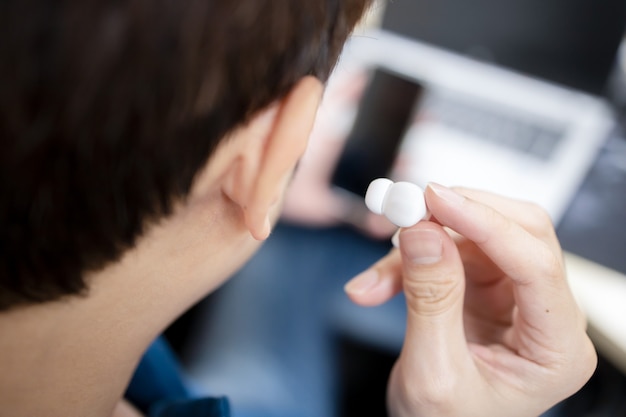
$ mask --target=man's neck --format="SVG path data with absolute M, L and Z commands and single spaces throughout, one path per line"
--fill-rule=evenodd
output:
M 192 305 L 223 282 L 258 246 L 241 222 L 240 212 L 219 193 L 209 199 L 210 204 L 190 204 L 146 233 L 136 247 L 126 253 L 121 260 L 88 277 L 89 291 L 85 297 L 69 297 L 61 301 L 17 308 L 0 314 L 0 417 L 74 417 L 94 416 L 109 417 L 124 392 L 138 362 L 150 343 L 174 320 Z

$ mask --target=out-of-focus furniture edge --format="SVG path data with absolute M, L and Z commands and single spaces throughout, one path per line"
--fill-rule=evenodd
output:
M 613 363 L 615 367 L 626 373 L 626 275 L 571 253 L 565 252 L 565 260 L 570 286 L 581 308 L 585 312 L 588 322 L 588 332 L 598 351 Z

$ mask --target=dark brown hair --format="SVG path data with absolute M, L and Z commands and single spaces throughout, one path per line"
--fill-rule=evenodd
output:
M 148 222 L 171 213 L 172 201 L 187 194 L 194 177 L 220 141 L 237 126 L 287 92 L 302 76 L 311 75 L 326 80 L 348 35 L 364 11 L 368 0 L 6 0 L 0 3 L 0 310 L 25 302 L 42 302 L 85 292 L 84 272 L 98 269 L 115 260 L 136 241 Z

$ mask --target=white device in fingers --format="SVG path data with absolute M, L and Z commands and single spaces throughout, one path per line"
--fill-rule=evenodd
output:
M 427 216 L 427 210 L 425 202 L 423 190 L 418 186 L 412 183 L 406 182 L 394 182 L 386 178 L 378 178 L 370 183 L 366 193 L 365 202 L 368 209 L 374 213 L 383 215 L 394 224 L 399 227 L 409 227 L 414 225 Z

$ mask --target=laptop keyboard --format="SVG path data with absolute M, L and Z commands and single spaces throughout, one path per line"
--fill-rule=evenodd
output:
M 525 118 L 523 114 L 516 114 L 510 109 L 485 106 L 472 100 L 442 95 L 431 95 L 422 103 L 422 112 L 430 119 L 434 119 L 445 126 L 453 129 L 457 129 L 476 137 L 511 149 L 545 161 L 549 160 L 565 135 L 566 127 L 555 122 L 547 121 L 543 122 L 537 119 Z

